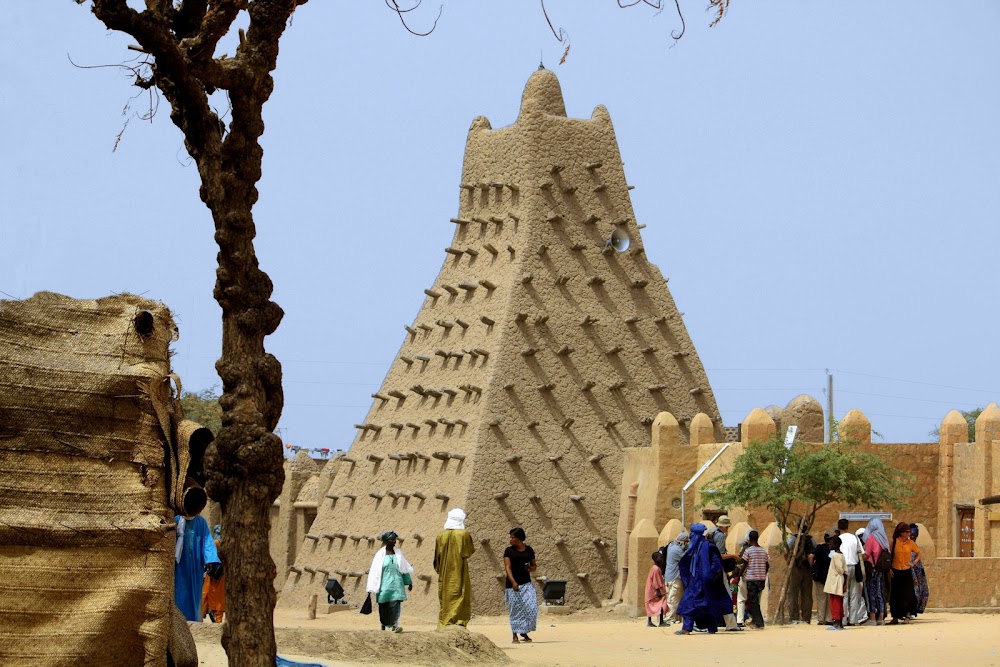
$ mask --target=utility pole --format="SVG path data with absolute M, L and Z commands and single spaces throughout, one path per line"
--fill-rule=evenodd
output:
M 833 376 L 830 374 L 829 369 L 826 369 L 827 379 L 827 431 L 826 444 L 832 442 L 833 433 L 832 432 L 834 422 L 833 403 Z

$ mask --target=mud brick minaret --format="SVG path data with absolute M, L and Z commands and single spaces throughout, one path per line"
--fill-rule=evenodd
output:
M 476 613 L 497 613 L 502 609 L 502 556 L 511 526 L 523 526 L 538 557 L 538 575 L 567 580 L 567 604 L 577 607 L 598 605 L 611 594 L 616 574 L 616 540 L 623 447 L 648 446 L 652 421 L 661 410 L 679 418 L 682 440 L 695 413 L 708 414 L 721 440 L 721 420 L 708 379 L 660 271 L 647 258 L 633 210 L 610 115 L 599 105 L 588 120 L 567 118 L 559 82 L 553 72 L 540 68 L 527 82 L 516 123 L 494 131 L 486 117 L 475 118 L 469 131 L 453 237 L 436 282 L 424 291 L 424 303 L 414 322 L 406 325 L 403 343 L 323 503 L 285 583 L 279 605 L 300 606 L 332 576 L 341 580 L 351 600 L 363 598 L 365 574 L 382 531 L 394 529 L 418 575 L 406 612 L 433 612 L 437 607 L 437 583 L 431 565 L 435 538 L 450 507 L 463 507 L 478 550 L 471 561 Z M 630 246 L 622 252 L 607 243 L 617 229 L 629 236 Z

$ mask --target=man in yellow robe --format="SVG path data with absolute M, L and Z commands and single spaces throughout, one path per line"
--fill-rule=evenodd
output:
M 443 531 L 437 536 L 433 566 L 438 574 L 440 611 L 438 628 L 442 628 L 451 625 L 467 626 L 472 614 L 472 595 L 468 559 L 475 551 L 471 537 L 465 529 L 465 512 L 457 508 L 450 510 Z

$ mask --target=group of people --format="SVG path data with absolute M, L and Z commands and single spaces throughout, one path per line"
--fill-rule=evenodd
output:
M 785 606 L 792 623 L 811 623 L 814 597 L 817 610 L 817 624 L 841 631 L 845 626 L 870 624 L 907 624 L 924 610 L 930 593 L 916 540 L 919 530 L 917 524 L 897 523 L 890 540 L 880 519 L 872 517 L 867 526 L 851 534 L 848 521 L 841 518 L 836 529 L 818 545 L 809 533 L 809 527 L 801 524 L 798 535 L 790 536 L 786 556 L 791 571 Z M 766 586 L 770 563 L 767 550 L 758 544 L 759 533 L 751 529 L 740 543 L 737 554 L 726 553 L 726 535 L 731 524 L 728 516 L 722 515 L 712 530 L 698 522 L 651 556 L 656 567 L 650 569 L 645 588 L 647 627 L 665 627 L 681 620 L 682 626 L 675 634 L 686 635 L 695 632 L 716 633 L 722 625 L 728 631 L 765 628 L 760 599 Z M 889 611 L 893 620 L 885 621 Z
M 683 532 L 673 541 L 653 554 L 654 566 L 648 575 L 645 592 L 648 627 L 665 627 L 680 620 L 682 626 L 675 634 L 688 635 L 694 632 L 716 633 L 723 624 L 727 631 L 741 631 L 745 626 L 763 628 L 764 622 L 760 606 L 760 598 L 765 586 L 769 563 L 768 552 L 758 545 L 758 531 L 751 531 L 738 554 L 728 554 L 725 542 L 730 523 L 728 516 L 722 515 L 712 530 L 702 523 L 693 523 L 688 532 Z M 743 592 L 741 606 L 734 615 L 734 590 Z M 742 619 L 748 613 L 753 621 L 737 622 L 737 615 Z M 652 623 L 657 616 L 660 622 Z
M 792 572 L 786 599 L 786 605 L 792 623 L 807 623 L 811 621 L 814 596 L 817 610 L 816 623 L 837 631 L 851 625 L 907 624 L 925 610 L 930 591 L 916 540 L 920 532 L 917 524 L 901 522 L 896 525 L 890 539 L 880 518 L 874 516 L 865 527 L 851 533 L 847 520 L 841 518 L 833 534 L 825 534 L 822 543 L 817 544 L 808 533 L 808 526 L 802 526 L 799 535 L 789 538 L 789 562 Z
M 466 513 L 457 508 L 449 511 L 443 530 L 436 538 L 433 566 L 438 576 L 439 612 L 439 628 L 452 625 L 467 626 L 472 614 L 471 583 L 468 562 L 475 550 L 471 536 L 465 528 Z M 529 633 L 536 629 L 538 612 L 537 593 L 530 576 L 537 568 L 534 550 L 527 543 L 524 528 L 516 527 L 509 531 L 509 545 L 503 553 L 505 569 L 505 603 L 508 609 L 513 643 L 532 642 Z M 401 606 L 412 586 L 413 568 L 397 545 L 398 535 L 390 530 L 379 536 L 384 546 L 374 555 L 369 571 L 366 590 L 377 602 L 381 629 L 398 633 L 403 631 L 400 625 Z
M 898 522 L 890 539 L 880 518 L 876 517 L 852 534 L 847 519 L 840 519 L 836 529 L 817 544 L 805 524 L 800 523 L 798 534 L 789 537 L 786 559 L 791 569 L 785 604 L 791 623 L 810 623 L 815 599 L 816 623 L 837 631 L 852 625 L 907 624 L 925 610 L 930 591 L 916 540 L 920 531 L 917 524 Z M 724 514 L 710 531 L 704 523 L 695 523 L 670 543 L 652 554 L 653 563 L 644 588 L 648 627 L 664 627 L 680 621 L 679 636 L 699 632 L 716 633 L 721 625 L 728 631 L 764 628 L 761 600 L 770 567 L 769 552 L 758 544 L 759 532 L 750 530 L 734 555 L 727 553 L 726 538 L 731 522 Z M 200 621 L 207 615 L 215 622 L 221 622 L 225 610 L 223 569 L 218 555 L 220 527 L 210 534 L 206 520 L 199 516 L 177 516 L 175 600 L 187 619 Z M 433 566 L 438 576 L 439 626 L 467 626 L 473 610 L 468 560 L 476 550 L 465 526 L 466 512 L 457 508 L 450 511 L 435 544 Z M 509 545 L 503 553 L 505 572 L 505 603 L 509 613 L 513 643 L 529 642 L 537 624 L 538 599 L 530 574 L 536 570 L 536 556 L 522 527 L 509 530 Z M 380 536 L 383 545 L 373 557 L 365 590 L 376 598 L 382 630 L 403 631 L 399 623 L 402 603 L 411 589 L 414 569 L 397 545 L 398 535 L 389 529 Z
M 213 535 L 202 515 L 176 515 L 177 533 L 175 552 L 175 603 L 188 621 L 200 621 L 207 617 L 217 623 L 222 622 L 225 611 L 224 576 L 218 550 L 222 527 L 216 526 Z M 439 627 L 468 625 L 472 614 L 471 582 L 468 561 L 475 551 L 472 539 L 465 527 L 466 513 L 456 507 L 449 512 L 443 529 L 436 539 L 433 566 L 438 576 L 439 611 Z M 365 589 L 377 604 L 381 629 L 399 633 L 402 604 L 412 590 L 414 569 L 399 547 L 397 533 L 389 529 L 380 536 L 382 546 L 372 558 Z M 536 629 L 538 610 L 537 594 L 530 575 L 536 570 L 535 552 L 526 542 L 526 534 L 522 527 L 509 530 L 510 544 L 503 554 L 505 569 L 505 601 L 509 611 L 513 643 L 532 642 L 529 633 Z

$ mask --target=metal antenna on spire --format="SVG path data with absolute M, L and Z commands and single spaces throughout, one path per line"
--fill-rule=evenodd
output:
M 540 70 L 544 70 L 545 69 L 543 59 L 543 49 L 540 49 L 540 61 L 538 69 Z

